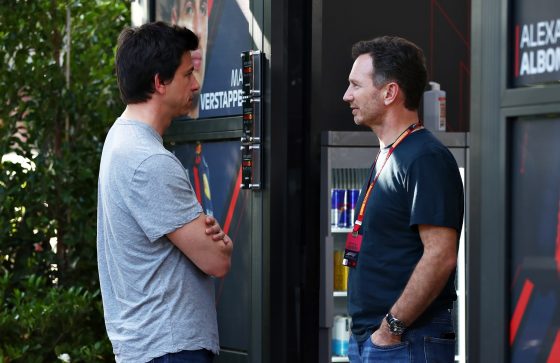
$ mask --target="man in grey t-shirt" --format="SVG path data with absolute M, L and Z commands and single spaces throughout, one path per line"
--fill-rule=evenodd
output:
M 103 150 L 99 173 L 97 235 L 99 273 L 107 332 L 112 344 L 117 362 L 210 362 L 219 349 L 213 277 L 222 277 L 229 272 L 233 243 L 213 218 L 203 214 L 181 162 L 163 147 L 162 136 L 174 117 L 185 114 L 191 106 L 193 95 L 200 87 L 193 73 L 194 69 L 190 53 L 197 48 L 198 39 L 190 30 L 158 22 L 124 30 L 119 37 L 116 61 L 117 75 L 121 97 L 127 106 L 108 133 Z

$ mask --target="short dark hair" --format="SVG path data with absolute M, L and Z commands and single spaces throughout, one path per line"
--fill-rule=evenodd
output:
M 119 34 L 116 56 L 116 72 L 121 98 L 125 104 L 132 104 L 144 102 L 150 99 L 155 90 L 154 78 L 157 73 L 163 83 L 167 82 L 173 79 L 175 73 L 181 62 L 184 53 L 198 48 L 198 38 L 190 29 L 158 21 L 153 23 L 148 23 L 138 27 L 127 27 Z
M 415 44 L 405 39 L 394 36 L 383 36 L 371 40 L 358 42 L 352 46 L 352 56 L 354 60 L 361 55 L 365 54 L 369 54 L 372 59 L 374 76 L 373 81 L 375 86 L 378 87 L 392 81 L 397 83 L 404 93 L 405 97 L 405 107 L 410 110 L 417 110 L 424 91 L 426 87 L 427 77 L 427 73 L 423 51 Z

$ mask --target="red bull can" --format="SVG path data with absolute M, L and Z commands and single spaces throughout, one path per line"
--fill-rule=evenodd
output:
M 331 190 L 331 226 L 333 227 L 340 226 L 340 220 L 342 212 L 345 211 L 346 197 L 346 190 L 342 189 L 335 189 L 337 188 Z
M 348 222 L 347 227 L 352 227 L 355 221 L 356 216 L 355 215 L 355 210 L 357 202 L 359 197 L 360 191 L 359 189 L 348 189 L 346 194 L 347 200 L 347 204 Z

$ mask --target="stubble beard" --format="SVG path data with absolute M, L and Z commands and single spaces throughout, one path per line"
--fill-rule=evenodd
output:
M 191 118 L 198 118 L 199 114 L 199 104 L 200 94 L 201 93 L 197 92 L 192 95 L 192 97 L 191 102 L 189 107 L 188 114 Z

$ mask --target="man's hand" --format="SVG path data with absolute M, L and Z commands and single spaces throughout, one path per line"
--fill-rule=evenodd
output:
M 377 346 L 388 346 L 395 345 L 401 343 L 401 337 L 397 335 L 390 334 L 389 328 L 384 318 L 379 328 L 374 332 L 370 338 L 373 344 Z
M 205 221 L 207 228 L 205 229 L 205 233 L 210 236 L 211 236 L 214 241 L 218 241 L 223 240 L 224 244 L 226 244 L 226 245 L 230 242 L 229 238 L 221 228 L 219 224 L 215 218 L 211 216 L 206 216 Z

